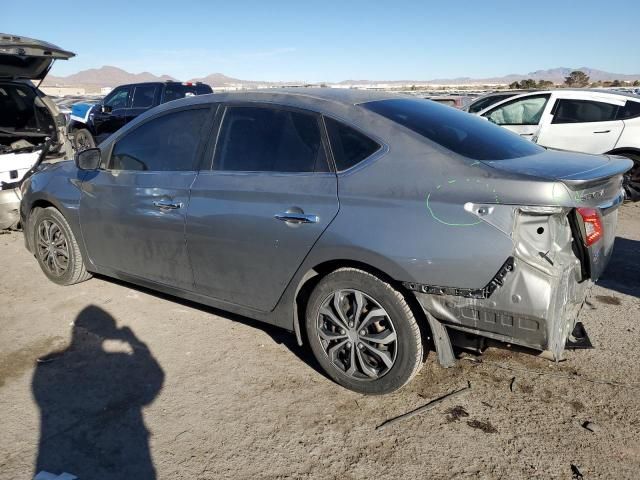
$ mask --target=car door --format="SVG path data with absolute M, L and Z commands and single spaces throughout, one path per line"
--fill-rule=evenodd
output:
M 541 122 L 551 94 L 537 94 L 535 95 L 520 96 L 514 99 L 502 103 L 482 114 L 483 117 L 494 123 L 517 133 L 523 137 L 535 141 L 539 132 Z
M 558 98 L 553 106 L 551 122 L 539 131 L 538 143 L 546 147 L 597 154 L 607 152 L 614 148 L 624 128 L 623 120 L 616 120 L 618 110 L 625 102 L 604 101 L 570 98 Z
M 140 115 L 159 103 L 160 91 L 160 85 L 156 84 L 142 84 L 134 86 L 132 95 L 131 106 L 127 110 L 127 123 Z
M 131 100 L 132 86 L 121 86 L 113 90 L 104 100 L 102 104 L 102 108 L 98 108 L 93 114 L 93 123 L 96 139 L 98 143 L 105 139 L 107 136 L 116 131 L 127 123 L 127 115 Z
M 187 242 L 194 275 L 195 287 L 198 292 L 217 299 L 261 311 L 269 311 L 274 308 L 292 277 L 314 244 L 338 212 L 337 177 L 329 168 L 326 142 L 320 117 L 313 113 L 281 107 L 252 104 L 227 105 L 220 113 L 221 121 L 211 170 L 200 172 L 193 184 L 187 216 Z
M 185 220 L 189 197 L 189 189 L 194 180 L 203 146 L 203 134 L 210 125 L 210 106 L 178 108 L 155 116 L 128 130 L 111 145 L 106 146 L 111 152 L 105 169 L 101 169 L 82 183 L 82 194 L 80 204 L 80 220 L 87 251 L 92 261 L 108 273 L 123 273 L 162 284 L 192 290 L 193 280 L 185 243 Z

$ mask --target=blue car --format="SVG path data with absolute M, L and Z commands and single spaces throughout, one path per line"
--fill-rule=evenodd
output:
M 182 82 L 169 81 L 165 82 L 151 82 L 122 85 L 117 87 L 106 96 L 101 104 L 85 103 L 74 104 L 72 108 L 69 127 L 69 131 L 74 140 L 74 145 L 78 151 L 94 147 L 111 134 L 141 114 L 160 104 L 186 97 L 213 93 L 212 88 L 208 85 L 198 82 Z

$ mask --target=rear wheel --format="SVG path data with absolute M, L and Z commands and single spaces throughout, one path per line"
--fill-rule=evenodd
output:
M 628 172 L 624 174 L 623 185 L 626 200 L 632 201 L 636 201 L 640 200 L 640 155 L 626 154 L 620 154 L 630 159 L 634 162 L 634 166 Z
M 78 244 L 64 216 L 54 208 L 37 208 L 33 212 L 34 217 L 32 235 L 37 260 L 42 270 L 49 279 L 55 283 L 62 285 L 70 285 L 84 281 L 92 277 L 85 267 Z
M 343 268 L 330 273 L 318 283 L 307 304 L 306 323 L 307 336 L 314 355 L 327 374 L 335 381 L 346 388 L 365 394 L 383 394 L 393 392 L 408 383 L 418 371 L 422 363 L 422 342 L 419 328 L 410 308 L 402 295 L 388 283 L 362 270 L 351 268 Z
M 77 152 L 79 152 L 90 148 L 94 148 L 96 145 L 95 141 L 90 131 L 84 128 L 82 129 L 75 130 L 74 135 L 74 145 Z

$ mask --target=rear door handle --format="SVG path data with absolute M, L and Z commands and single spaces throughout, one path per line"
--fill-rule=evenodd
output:
M 155 206 L 162 210 L 169 210 L 178 209 L 182 207 L 182 203 L 174 203 L 169 201 L 165 201 L 159 200 L 161 201 L 154 201 L 153 204 Z
M 284 212 L 273 215 L 275 219 L 289 223 L 295 224 L 312 223 L 318 223 L 319 219 L 318 215 L 299 213 L 288 212 Z
M 612 131 L 610 130 L 605 130 L 601 131 L 597 131 L 593 132 L 594 134 L 605 133 L 609 133 Z

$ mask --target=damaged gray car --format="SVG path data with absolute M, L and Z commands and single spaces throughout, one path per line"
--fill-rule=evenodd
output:
M 29 176 L 41 162 L 72 158 L 74 152 L 67 134 L 67 124 L 65 116 L 60 112 L 54 102 L 41 91 L 31 82 L 41 82 L 46 76 L 55 60 L 66 60 L 76 55 L 49 43 L 24 37 L 0 33 L 0 230 L 15 227 L 19 222 L 20 185 L 25 176 Z
M 546 150 L 480 118 L 429 101 L 385 93 L 332 89 L 306 89 L 219 94 L 183 99 L 153 109 L 121 129 L 96 148 L 77 154 L 76 161 L 48 165 L 25 182 L 21 211 L 26 243 L 48 278 L 62 286 L 80 282 L 97 273 L 257 319 L 295 332 L 300 344 L 307 343 L 329 377 L 349 389 L 368 394 L 384 394 L 402 387 L 418 372 L 431 337 L 441 364 L 448 366 L 455 362 L 452 346 L 472 338 L 488 338 L 533 349 L 560 360 L 589 286 L 602 273 L 612 253 L 618 208 L 623 199 L 622 176 L 633 164 L 626 158 Z

